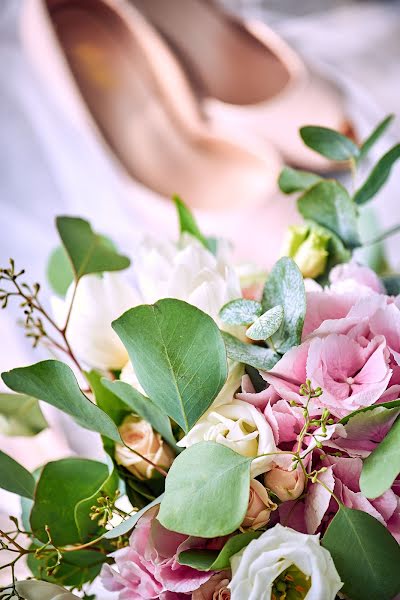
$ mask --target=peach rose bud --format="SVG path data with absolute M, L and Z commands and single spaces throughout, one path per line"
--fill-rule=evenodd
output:
M 168 469 L 171 465 L 174 459 L 174 455 L 171 449 L 163 440 L 159 433 L 155 432 L 149 423 L 139 418 L 132 416 L 127 416 L 119 428 L 120 436 L 128 448 L 121 444 L 116 444 L 115 449 L 115 456 L 116 462 L 126 468 L 137 477 L 142 480 L 151 478 L 154 470 L 154 467 L 140 457 L 129 450 L 131 448 L 146 458 L 152 461 L 156 465 Z
M 278 467 L 275 467 L 264 475 L 264 483 L 266 487 L 282 501 L 295 500 L 303 493 L 305 481 L 305 477 L 303 472 L 300 468 L 293 470 L 285 470 Z
M 270 513 L 278 507 L 269 497 L 268 492 L 264 486 L 257 480 L 253 479 L 250 483 L 250 489 L 248 509 L 244 520 L 241 526 L 241 530 L 256 530 L 266 525 L 270 518 Z
M 223 571 L 213 575 L 209 580 L 192 593 L 191 600 L 230 600 L 231 596 L 228 586 L 230 580 L 228 571 Z

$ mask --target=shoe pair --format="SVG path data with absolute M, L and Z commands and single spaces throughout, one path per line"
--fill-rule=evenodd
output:
M 163 198 L 177 193 L 192 207 L 206 211 L 260 207 L 276 192 L 276 180 L 283 161 L 293 165 L 323 172 L 332 169 L 334 165 L 303 147 L 297 129 L 304 124 L 320 124 L 348 133 L 350 127 L 344 115 L 343 100 L 338 91 L 331 83 L 309 73 L 296 53 L 262 23 L 248 23 L 225 14 L 212 0 L 68 0 L 27 0 L 22 22 L 22 34 L 30 55 L 47 81 L 54 81 L 59 95 L 70 105 L 77 126 L 89 130 L 123 167 L 132 179 Z

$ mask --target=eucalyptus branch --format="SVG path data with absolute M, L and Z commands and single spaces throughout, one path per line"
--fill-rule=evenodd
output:
M 389 237 L 396 234 L 400 232 L 400 224 L 397 225 L 392 227 L 388 229 L 384 232 L 375 238 L 372 239 L 364 242 L 363 243 L 361 247 L 365 247 L 370 246 L 383 241 Z

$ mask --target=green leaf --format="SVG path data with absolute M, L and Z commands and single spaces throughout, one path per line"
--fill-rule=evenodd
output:
M 354 411 L 342 418 L 339 422 L 341 424 L 347 424 L 349 420 L 358 414 L 366 412 L 373 411 L 379 408 L 384 408 L 388 409 L 399 408 L 400 406 L 400 400 L 390 401 L 385 403 L 381 403 L 368 406 L 362 408 Z
M 316 126 L 305 126 L 300 129 L 300 135 L 304 143 L 313 150 L 331 160 L 338 161 L 343 161 L 358 157 L 359 153 L 359 148 L 353 141 L 338 132 L 328 128 Z
M 358 159 L 358 163 L 359 162 L 366 157 L 370 150 L 373 146 L 384 133 L 392 122 L 394 118 L 393 113 L 387 117 L 380 123 L 378 125 L 367 139 L 363 143 L 360 148 Z
M 163 437 L 172 448 L 176 449 L 176 441 L 173 435 L 170 419 L 153 401 L 142 394 L 128 383 L 121 381 L 112 381 L 102 378 L 102 385 L 112 392 L 118 399 L 124 403 L 125 407 L 129 407 L 130 411 L 135 413 L 143 419 L 151 424 L 153 428 Z
M 49 528 L 53 541 L 56 546 L 90 541 L 81 535 L 75 516 L 75 507 L 83 500 L 90 498 L 100 490 L 109 477 L 108 469 L 105 464 L 91 460 L 76 458 L 68 458 L 46 464 L 43 469 L 36 487 L 34 498 L 34 505 L 31 512 L 30 519 L 32 530 L 39 540 L 46 542 L 48 538 L 44 528 L 46 524 Z M 89 508 L 86 517 L 86 522 L 90 521 Z M 81 514 L 80 527 L 83 528 L 83 517 Z M 95 530 L 100 530 L 97 524 Z M 92 505 L 96 503 L 92 499 Z
M 79 534 L 81 540 L 86 540 L 98 535 L 100 529 L 102 531 L 105 529 L 99 528 L 98 521 L 90 519 L 89 515 L 92 511 L 92 507 L 96 505 L 97 499 L 101 494 L 113 498 L 119 486 L 119 480 L 118 473 L 112 466 L 112 469 L 107 476 L 100 484 L 97 489 L 93 491 L 90 495 L 82 499 L 75 505 L 74 514 L 75 521 Z
M 262 532 L 250 531 L 231 537 L 220 551 L 204 550 L 190 550 L 181 552 L 178 557 L 178 562 L 183 565 L 186 565 L 201 571 L 218 571 L 230 568 L 230 558 L 241 550 L 253 540 L 259 538 Z
M 389 177 L 392 168 L 395 163 L 400 157 L 400 144 L 397 144 L 392 148 L 379 160 L 362 186 L 358 189 L 354 195 L 354 202 L 360 205 L 364 204 L 374 197 L 386 182 Z
M 2 374 L 2 379 L 7 386 L 14 391 L 29 395 L 46 402 L 52 405 L 73 417 L 79 424 L 87 429 L 97 432 L 119 443 L 120 439 L 117 427 L 110 417 L 88 399 L 81 391 L 72 370 L 64 363 L 54 360 L 46 360 L 30 366 L 11 370 Z
M 33 498 L 35 483 L 34 476 L 21 465 L 9 456 L 0 450 L 0 488 L 19 495 L 26 498 Z
M 344 187 L 336 181 L 332 180 L 326 180 L 316 184 L 304 193 L 298 200 L 298 209 L 304 218 L 315 222 L 336 234 L 350 248 L 354 248 L 360 245 L 357 217 L 358 217 L 357 208 Z
M 68 289 L 74 279 L 74 273 L 72 269 L 71 264 L 65 249 L 63 246 L 59 246 L 54 249 L 50 255 L 47 266 L 47 279 L 53 291 L 58 295 L 64 298 Z
M 260 303 L 256 301 L 240 298 L 229 302 L 223 306 L 219 313 L 219 317 L 225 324 L 234 326 L 249 325 L 255 321 L 262 313 L 262 307 Z
M 313 173 L 308 172 L 286 167 L 284 167 L 279 176 L 278 183 L 281 191 L 286 194 L 291 194 L 295 192 L 303 191 L 321 180 L 321 177 Z
M 160 503 L 163 497 L 163 493 L 162 495 L 128 518 L 105 534 L 103 538 L 109 539 L 113 539 L 124 535 L 133 529 L 139 519 L 150 509 Z
M 284 318 L 283 306 L 279 305 L 267 311 L 262 315 L 246 330 L 246 336 L 253 340 L 266 340 L 276 333 L 281 326 Z
M 226 332 L 222 332 L 228 358 L 240 363 L 251 366 L 258 370 L 266 371 L 271 369 L 277 363 L 280 358 L 280 355 L 270 349 L 256 345 L 243 342 L 237 338 Z
M 174 420 L 187 432 L 210 406 L 222 387 L 227 377 L 227 361 L 224 343 L 218 328 L 212 318 L 190 304 L 176 299 L 164 299 L 153 305 L 142 305 L 129 310 L 111 324 L 127 349 L 139 381 L 146 393 L 161 410 Z
M 158 519 L 167 529 L 188 535 L 211 538 L 230 534 L 240 526 L 246 514 L 249 499 L 251 458 L 243 457 L 223 445 L 212 442 L 200 442 L 188 448 L 175 459 L 166 479 L 165 495 L 162 501 Z
M 97 406 L 107 414 L 114 422 L 118 426 L 122 423 L 123 419 L 132 412 L 128 408 L 125 402 L 120 399 L 113 389 L 108 383 L 112 385 L 112 381 L 105 378 L 98 372 L 94 370 L 85 373 L 85 375 L 88 380 L 95 397 Z
M 291 347 L 300 344 L 306 309 L 306 297 L 304 283 L 302 275 L 296 264 L 291 258 L 282 257 L 274 266 L 266 282 L 263 293 L 263 309 L 266 311 L 278 305 L 283 307 L 284 315 L 284 319 L 280 328 L 272 337 L 275 348 L 282 353 L 287 352 Z
M 212 251 L 215 243 L 211 241 L 204 237 L 199 228 L 191 212 L 179 196 L 175 195 L 173 198 L 178 214 L 181 234 L 187 232 L 197 239 L 207 250 Z
M 400 294 L 400 274 L 396 274 L 392 275 L 389 275 L 382 277 L 382 281 L 385 287 L 387 294 L 390 295 L 396 296 Z
M 397 419 L 383 440 L 367 458 L 364 462 L 360 478 L 360 487 L 362 494 L 368 498 L 376 498 L 380 496 L 391 487 L 394 481 L 400 472 L 400 419 Z
M 400 546 L 385 527 L 372 516 L 364 512 L 351 509 L 341 506 L 328 528 L 322 541 L 322 545 L 329 551 L 344 585 L 341 591 L 353 600 L 392 600 L 400 590 Z
M 21 394 L 16 394 L 0 393 L 0 432 L 2 435 L 17 436 L 33 436 L 37 434 L 47 427 L 47 423 L 42 413 L 37 399 Z
M 78 551 L 64 553 L 61 563 L 52 576 L 47 574 L 47 568 L 53 566 L 57 560 L 56 552 L 45 554 L 39 559 L 32 553 L 28 555 L 27 564 L 33 576 L 41 580 L 65 586 L 71 586 L 80 588 L 84 583 L 92 582 L 99 574 L 102 566 L 107 560 L 107 556 L 97 551 L 83 549 Z M 38 547 L 32 546 L 31 550 Z M 57 598 L 63 598 L 61 595 Z
M 94 233 L 89 223 L 81 218 L 64 216 L 56 218 L 56 225 L 64 247 L 71 262 L 74 274 L 76 280 L 87 274 L 111 271 L 117 271 L 125 269 L 130 266 L 130 260 L 125 256 L 118 254 L 115 250 L 111 248 L 109 242 L 105 241 L 103 236 Z

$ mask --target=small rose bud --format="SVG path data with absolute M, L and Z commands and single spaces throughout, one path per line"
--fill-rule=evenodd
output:
M 304 489 L 305 479 L 304 474 L 301 468 L 297 468 L 293 470 L 285 470 L 278 467 L 275 467 L 264 475 L 264 485 L 283 502 L 285 501 L 297 499 L 302 493 Z
M 227 587 L 229 583 L 229 572 L 223 571 L 214 575 L 206 582 L 197 589 L 192 594 L 191 600 L 229 600 L 231 597 L 230 591 Z
M 311 278 L 315 278 L 324 273 L 327 264 L 328 256 L 328 246 L 331 236 L 321 228 L 300 226 L 290 227 L 285 240 L 282 254 L 291 257 L 297 264 L 304 277 Z
M 164 442 L 159 433 L 156 433 L 148 422 L 133 416 L 128 416 L 119 428 L 120 435 L 125 444 L 146 458 L 152 461 L 155 465 L 166 468 L 170 467 L 173 461 L 174 456 L 170 447 Z M 116 462 L 126 468 L 137 477 L 142 480 L 151 478 L 154 468 L 150 464 L 121 444 L 116 444 L 115 449 L 115 456 Z
M 271 512 L 277 508 L 277 505 L 271 500 L 265 487 L 257 480 L 253 479 L 250 483 L 250 490 L 248 507 L 246 515 L 241 527 L 242 530 L 256 530 L 266 525 L 269 521 Z

